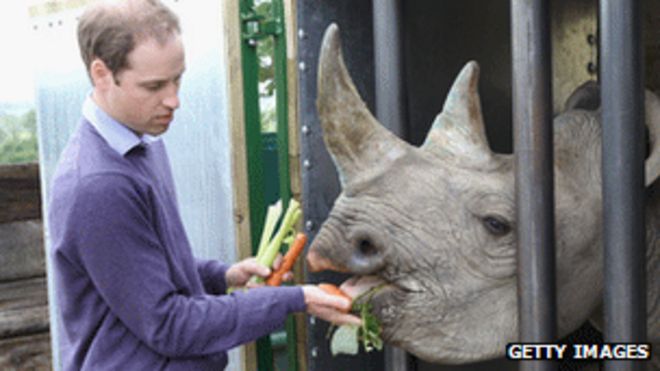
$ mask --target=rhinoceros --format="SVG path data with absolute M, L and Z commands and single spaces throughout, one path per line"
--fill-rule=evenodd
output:
M 342 285 L 349 292 L 358 293 L 376 285 L 384 286 L 371 297 L 374 314 L 382 323 L 384 340 L 426 361 L 436 363 L 461 364 L 504 356 L 506 344 L 517 340 L 518 330 L 514 174 L 512 155 L 495 153 L 488 147 L 478 92 L 478 63 L 470 62 L 461 70 L 449 92 L 441 112 L 435 119 L 424 143 L 419 147 L 408 144 L 379 124 L 360 97 L 344 65 L 337 25 L 330 25 L 324 36 L 319 65 L 317 106 L 325 144 L 337 169 L 342 190 L 309 249 L 307 259 L 309 271 L 333 270 L 355 275 Z M 564 336 L 591 318 L 598 325 L 603 296 L 601 166 L 601 131 L 599 111 L 577 108 L 585 99 L 573 98 L 568 110 L 554 118 L 554 164 L 556 232 L 557 321 L 559 335 Z M 647 320 L 649 341 L 657 344 L 660 340 L 660 198 L 650 187 L 660 173 L 660 99 L 647 92 L 645 104 L 651 144 L 646 164 L 647 206 Z

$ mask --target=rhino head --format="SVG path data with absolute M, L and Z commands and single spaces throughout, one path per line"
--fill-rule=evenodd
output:
M 371 298 L 373 312 L 382 323 L 384 340 L 430 362 L 465 363 L 502 356 L 507 343 L 517 339 L 516 227 L 513 156 L 493 153 L 487 143 L 477 88 L 479 70 L 476 62 L 469 62 L 458 75 L 422 147 L 412 146 L 390 133 L 373 117 L 360 97 L 344 65 L 337 26 L 331 25 L 326 32 L 322 46 L 319 68 L 317 105 L 325 143 L 338 170 L 342 191 L 308 251 L 308 266 L 311 271 L 332 270 L 356 275 L 342 286 L 354 296 L 376 285 L 382 286 Z M 600 126 L 597 113 L 584 110 L 571 110 L 555 119 L 555 162 L 558 312 L 559 332 L 565 334 L 580 326 L 598 307 L 602 298 L 601 206 L 600 187 Z M 647 185 L 658 176 L 657 150 L 647 161 Z M 660 118 L 658 98 L 653 98 L 654 116 Z

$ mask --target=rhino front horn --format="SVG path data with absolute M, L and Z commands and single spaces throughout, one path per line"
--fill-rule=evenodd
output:
M 454 82 L 447 96 L 442 111 L 436 118 L 423 145 L 424 149 L 443 157 L 468 165 L 482 166 L 490 162 L 492 155 L 486 138 L 478 91 L 479 67 L 476 62 L 472 61 L 465 65 Z
M 404 154 L 408 145 L 386 129 L 375 119 L 358 93 L 349 75 L 343 60 L 338 26 L 333 23 L 326 29 L 322 43 L 318 74 L 318 92 L 317 107 L 323 131 L 323 138 L 337 168 L 342 186 L 358 178 L 362 179 L 382 172 L 388 163 Z

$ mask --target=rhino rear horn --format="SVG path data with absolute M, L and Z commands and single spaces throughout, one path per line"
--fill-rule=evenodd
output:
M 409 145 L 384 128 L 372 115 L 358 93 L 348 73 L 342 56 L 339 30 L 336 24 L 331 24 L 325 32 L 322 44 L 318 73 L 318 92 L 317 107 L 323 131 L 323 138 L 337 168 L 342 185 L 346 185 L 350 181 L 381 172 L 386 164 L 403 155 Z
M 650 152 L 645 164 L 645 182 L 646 186 L 651 185 L 660 175 L 660 99 L 653 93 L 647 90 L 645 93 L 645 120 L 648 128 L 650 147 Z
M 478 91 L 479 67 L 476 62 L 472 61 L 465 65 L 454 82 L 447 96 L 442 111 L 436 118 L 422 148 L 436 154 L 466 165 L 474 165 L 481 166 L 490 162 L 493 157 L 486 138 Z

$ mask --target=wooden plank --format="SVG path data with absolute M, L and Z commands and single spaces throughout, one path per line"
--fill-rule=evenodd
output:
M 36 334 L 49 331 L 49 314 L 47 304 L 42 306 L 30 307 L 25 308 L 0 311 L 0 339 Z
M 29 220 L 0 224 L 0 281 L 8 281 L 45 275 L 45 255 L 42 224 L 40 220 Z
M 48 333 L 43 333 L 30 336 L 0 340 L 0 370 L 9 371 L 29 370 L 34 371 L 44 371 L 51 370 L 51 356 L 50 337 Z
M 244 129 L 245 125 L 243 93 L 243 82 L 241 56 L 241 29 L 238 0 L 223 1 L 223 23 L 226 49 L 223 54 L 225 61 L 228 85 L 227 89 L 229 110 L 228 114 L 231 125 L 231 129 L 233 196 L 233 213 L 235 224 L 234 230 L 238 259 L 246 258 L 252 255 L 251 251 L 250 218 L 246 151 L 245 146 L 245 134 Z M 256 356 L 256 344 L 252 342 L 241 347 L 241 370 L 246 371 L 257 371 Z
M 29 164 L 7 165 L 0 165 L 0 223 L 5 223 L 20 220 L 37 219 L 41 218 L 41 200 L 39 178 L 39 168 L 37 163 L 30 163 Z
M 49 323 L 46 278 L 44 277 L 3 283 L 0 284 L 0 339 L 35 334 L 49 331 Z
M 299 120 L 298 94 L 299 90 L 298 81 L 298 57 L 297 53 L 298 43 L 298 31 L 296 11 L 297 0 L 284 0 L 284 22 L 286 26 L 287 54 L 287 78 L 288 104 L 289 164 L 291 196 L 302 202 L 302 179 L 300 139 L 301 131 L 301 124 Z M 302 371 L 308 369 L 307 360 L 307 316 L 303 313 L 296 313 L 295 317 L 296 331 L 296 352 L 298 360 L 298 369 Z M 295 282 L 304 282 L 304 259 L 299 259 L 294 268 Z M 298 227 L 302 231 L 304 227 L 304 214 Z
M 17 281 L 0 283 L 0 312 L 5 311 L 47 305 L 48 301 L 47 296 L 47 281 L 45 276 Z

